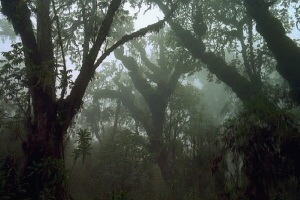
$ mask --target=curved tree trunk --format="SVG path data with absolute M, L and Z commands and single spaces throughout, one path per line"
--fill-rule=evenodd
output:
M 247 10 L 251 16 L 257 23 L 256 29 L 263 37 L 267 44 L 269 49 L 274 55 L 274 56 L 278 62 L 277 66 L 277 70 L 283 78 L 284 78 L 288 81 L 291 90 L 290 95 L 293 100 L 299 104 L 300 102 L 300 49 L 294 41 L 286 35 L 286 32 L 281 21 L 276 18 L 271 14 L 269 10 L 270 2 L 266 2 L 262 0 L 244 0 Z M 272 2 L 275 3 L 275 1 Z
M 169 24 L 177 36 L 182 42 L 185 47 L 189 50 L 193 57 L 200 59 L 207 67 L 210 72 L 216 76 L 220 80 L 230 87 L 237 97 L 241 99 L 246 107 L 252 108 L 256 108 L 260 111 L 257 112 L 257 116 L 268 123 L 272 123 L 276 118 L 276 111 L 278 111 L 278 107 L 269 100 L 262 92 L 260 84 L 253 83 L 248 80 L 240 74 L 238 72 L 235 67 L 227 64 L 225 60 L 211 52 L 206 52 L 206 48 L 201 38 L 205 33 L 207 28 L 205 26 L 201 26 L 204 30 L 199 31 L 195 30 L 196 33 L 201 32 L 200 39 L 195 38 L 190 31 L 186 30 L 179 24 L 169 19 Z M 270 199 L 268 192 L 264 185 L 263 180 L 257 180 L 261 177 L 253 178 L 252 175 L 254 174 L 247 175 L 247 176 L 251 182 L 249 188 L 252 194 L 251 199 L 267 200 Z M 157 0 L 153 0 L 160 8 L 164 13 L 168 13 L 168 9 L 162 2 Z M 256 106 L 263 105 L 263 108 Z M 204 24 L 203 20 L 200 24 Z

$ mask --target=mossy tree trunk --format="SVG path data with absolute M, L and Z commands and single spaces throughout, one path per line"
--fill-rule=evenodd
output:
M 258 110 L 257 115 L 258 118 L 266 122 L 271 124 L 275 121 L 279 108 L 273 103 L 269 99 L 262 91 L 261 82 L 255 82 L 255 79 L 248 79 L 240 74 L 236 69 L 235 66 L 227 64 L 225 60 L 212 52 L 207 52 L 202 37 L 207 33 L 207 28 L 201 14 L 201 8 L 198 8 L 198 13 L 194 21 L 201 25 L 201 27 L 193 26 L 194 31 L 197 35 L 197 38 L 190 30 L 186 30 L 179 24 L 170 19 L 168 22 L 171 27 L 186 49 L 189 50 L 193 57 L 200 59 L 206 65 L 208 70 L 213 74 L 221 81 L 228 85 L 237 96 L 244 104 L 245 108 L 254 109 Z M 267 42 L 270 47 L 277 50 L 278 58 L 275 56 L 278 61 L 280 56 L 285 67 L 281 69 L 283 73 L 279 70 L 283 77 L 289 80 L 292 90 L 296 92 L 299 79 L 298 71 L 299 67 L 294 65 L 300 56 L 294 56 L 299 52 L 294 43 L 281 33 L 277 34 L 276 30 L 269 23 L 267 27 L 265 20 L 272 20 L 275 25 L 280 25 L 278 31 L 282 30 L 282 26 L 280 22 L 275 20 L 267 14 L 263 16 L 262 14 L 257 17 L 256 21 L 264 21 L 265 25 L 257 23 L 259 28 L 265 30 L 264 34 L 270 34 Z M 247 175 L 249 182 L 248 192 L 250 199 L 270 199 L 266 185 L 263 181 L 265 177 L 257 177 L 254 171 L 253 173 Z M 258 5 L 250 0 L 244 0 L 249 3 L 248 10 L 253 9 L 250 13 L 251 16 L 262 10 L 257 8 Z M 160 8 L 164 13 L 168 13 L 168 7 L 160 1 L 156 0 L 153 0 Z M 284 45 L 288 45 L 281 48 L 290 46 L 289 53 L 280 50 L 280 45 Z M 273 28 L 278 37 L 274 37 L 269 30 Z M 286 57 L 282 58 L 280 54 L 284 54 Z M 282 66 L 280 62 L 277 68 Z M 261 2 L 263 1 L 257 0 L 256 2 Z M 195 30 L 195 28 L 199 28 L 199 30 Z M 294 98 L 297 103 L 299 101 Z M 288 66 L 288 61 L 291 62 Z M 286 43 L 282 42 L 283 39 Z M 291 73 L 294 73 L 291 77 Z
M 18 198 L 29 198 L 34 200 L 53 197 L 57 199 L 68 199 L 67 188 L 62 177 L 64 169 L 63 155 L 64 151 L 63 145 L 63 141 L 67 131 L 74 117 L 80 111 L 82 104 L 82 99 L 86 89 L 94 74 L 96 69 L 102 62 L 114 49 L 128 41 L 144 35 L 150 30 L 160 28 L 166 19 L 160 21 L 141 30 L 125 36 L 105 51 L 98 57 L 101 48 L 107 38 L 108 34 L 117 11 L 122 4 L 122 0 L 112 0 L 109 5 L 106 13 L 98 30 L 93 42 L 87 30 L 84 30 L 84 36 L 85 44 L 93 43 L 90 48 L 90 45 L 83 45 L 83 60 L 79 75 L 75 81 L 70 93 L 66 98 L 62 93 L 60 97 L 56 97 L 56 83 L 57 77 L 54 59 L 52 29 L 53 23 L 49 16 L 57 14 L 50 6 L 56 2 L 49 0 L 40 0 L 34 1 L 37 22 L 36 35 L 31 20 L 31 11 L 27 1 L 21 0 L 1 0 L 2 12 L 12 24 L 16 33 L 20 35 L 24 50 L 26 78 L 27 87 L 31 96 L 29 104 L 32 113 L 27 116 L 26 130 L 28 131 L 28 138 L 22 145 L 25 156 L 26 157 L 22 176 L 22 183 L 26 192 Z M 65 84 L 63 90 L 66 91 L 68 84 Z M 57 166 L 50 168 L 55 162 L 57 162 Z M 54 181 L 54 176 L 62 178 Z M 55 5 L 51 6 L 55 9 Z
M 274 54 L 274 56 L 278 62 L 276 67 L 281 76 L 287 80 L 289 84 L 290 88 L 290 95 L 293 100 L 299 104 L 300 102 L 300 49 L 297 44 L 290 38 L 286 35 L 286 31 L 281 21 L 274 17 L 269 10 L 270 6 L 275 3 L 275 1 L 267 2 L 260 0 L 244 0 L 245 5 L 249 14 L 255 21 L 257 25 L 256 26 L 257 31 L 259 32 L 266 42 L 270 51 Z
M 115 51 L 115 57 L 122 62 L 122 63 L 129 71 L 129 75 L 135 87 L 142 96 L 146 103 L 149 110 L 149 113 L 136 105 L 134 100 L 135 96 L 123 84 L 115 80 L 115 82 L 120 91 L 105 89 L 96 91 L 93 98 L 95 99 L 108 98 L 115 98 L 120 99 L 122 103 L 131 113 L 133 118 L 141 123 L 146 131 L 150 143 L 148 147 L 150 153 L 155 155 L 156 162 L 161 172 L 163 178 L 167 184 L 170 184 L 174 178 L 174 170 L 172 170 L 170 153 L 169 147 L 164 137 L 164 128 L 166 112 L 169 99 L 173 93 L 182 74 L 189 72 L 192 68 L 187 68 L 180 66 L 174 66 L 174 71 L 164 71 L 165 66 L 159 66 L 151 62 L 148 58 L 144 48 L 139 43 L 135 42 L 134 45 L 141 57 L 143 63 L 151 73 L 147 73 L 143 74 L 141 68 L 134 57 L 124 55 L 124 49 L 122 48 Z M 155 86 L 151 85 L 151 83 L 157 84 Z

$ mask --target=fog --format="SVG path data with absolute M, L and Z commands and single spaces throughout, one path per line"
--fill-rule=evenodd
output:
M 298 12 L 300 5 L 299 1 L 281 0 L 268 2 L 260 0 L 183 0 L 173 1 L 69 0 L 9 1 L 1 0 L 0 33 L 1 40 L 0 83 L 0 199 L 41 200 L 59 199 L 66 200 L 254 200 L 299 200 L 300 144 L 299 126 L 300 80 L 299 16 Z

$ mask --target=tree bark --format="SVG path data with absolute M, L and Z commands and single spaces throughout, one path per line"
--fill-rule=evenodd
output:
M 149 148 L 149 152 L 155 155 L 157 165 L 159 166 L 162 176 L 167 183 L 172 179 L 173 175 L 169 169 L 168 158 L 168 150 L 165 145 L 163 141 L 162 134 L 162 127 L 159 125 L 155 127 L 155 122 L 152 121 L 153 116 L 149 113 L 144 112 L 144 111 L 135 105 L 134 101 L 134 97 L 132 94 L 128 94 L 128 91 L 118 91 L 103 89 L 105 90 L 100 90 L 95 93 L 93 98 L 95 99 L 108 98 L 115 99 L 115 98 L 119 99 L 126 108 L 131 112 L 132 116 L 136 121 L 140 122 L 145 129 L 147 134 L 149 138 L 150 143 L 148 147 Z
M 261 87 L 257 87 L 257 85 L 253 84 L 240 74 L 238 72 L 234 66 L 228 65 L 224 59 L 216 55 L 212 52 L 206 52 L 206 48 L 201 38 L 199 39 L 195 38 L 191 32 L 185 29 L 179 24 L 170 19 L 168 22 L 173 30 L 177 36 L 183 43 L 184 47 L 188 49 L 193 57 L 200 59 L 206 65 L 208 70 L 213 74 L 221 81 L 228 85 L 237 96 L 239 98 L 243 101 L 244 105 L 252 106 L 258 104 L 262 103 L 271 110 L 276 110 L 278 109 L 276 105 L 269 101 L 269 99 L 265 96 L 261 90 Z M 165 14 L 168 13 L 168 9 L 161 1 L 153 0 L 160 8 Z
M 157 22 L 129 35 L 126 35 L 108 49 L 97 59 L 100 49 L 107 37 L 115 15 L 122 3 L 122 0 L 112 0 L 109 6 L 100 28 L 97 32 L 96 40 L 90 49 L 85 51 L 83 62 L 80 72 L 69 95 L 64 99 L 57 100 L 55 84 L 56 77 L 54 63 L 54 58 L 52 40 L 52 22 L 50 18 L 50 0 L 39 0 L 35 1 L 37 10 L 37 34 L 35 35 L 31 20 L 31 12 L 25 0 L 1 0 L 2 12 L 12 24 L 16 33 L 20 35 L 24 49 L 27 84 L 30 94 L 33 113 L 27 120 L 28 139 L 22 146 L 26 157 L 26 161 L 23 172 L 23 181 L 26 190 L 26 194 L 19 198 L 29 198 L 33 200 L 39 199 L 49 186 L 50 179 L 44 177 L 34 171 L 37 166 L 42 166 L 48 163 L 42 163 L 49 158 L 59 160 L 63 158 L 63 138 L 74 117 L 80 109 L 82 104 L 82 99 L 86 89 L 93 76 L 96 69 L 109 54 L 120 45 L 135 38 L 143 36 L 149 31 L 159 29 L 164 23 L 166 19 Z M 53 195 L 57 199 L 67 199 L 66 190 L 61 184 L 60 179 L 55 186 Z M 53 173 L 61 173 L 59 170 Z
M 171 183 L 174 177 L 172 170 L 170 169 L 169 154 L 169 150 L 163 138 L 163 128 L 165 121 L 165 114 L 169 97 L 171 96 L 175 89 L 179 79 L 182 74 L 189 71 L 183 68 L 175 66 L 175 70 L 170 74 L 168 79 L 160 80 L 162 81 L 153 80 L 157 85 L 157 87 L 153 87 L 141 73 L 139 69 L 139 65 L 133 57 L 125 56 L 122 48 L 115 51 L 115 57 L 120 60 L 129 71 L 129 75 L 136 89 L 140 92 L 148 106 L 150 113 L 146 113 L 134 104 L 134 95 L 124 86 L 120 83 L 116 82 L 120 90 L 121 91 L 107 90 L 99 90 L 94 96 L 94 98 L 117 98 L 121 100 L 124 106 L 128 108 L 132 114 L 132 117 L 137 121 L 141 122 L 147 133 L 150 142 L 149 147 L 149 152 L 154 154 L 156 158 L 156 162 L 160 169 L 162 176 L 167 183 Z M 139 44 L 135 44 L 143 57 L 142 60 L 153 73 L 153 76 L 158 77 L 161 75 L 160 71 L 160 67 L 156 66 L 147 59 L 144 51 L 141 50 Z
M 290 95 L 293 100 L 299 104 L 300 102 L 300 49 L 294 41 L 286 35 L 286 32 L 281 21 L 276 18 L 270 13 L 269 9 L 270 3 L 262 0 L 244 0 L 245 5 L 247 10 L 251 16 L 256 22 L 256 29 L 262 36 L 266 42 L 270 51 L 274 54 L 274 56 L 278 62 L 277 66 L 277 70 L 283 78 L 284 78 L 288 81 L 290 88 Z
M 211 52 L 206 52 L 206 48 L 201 38 L 199 39 L 195 38 L 190 31 L 186 30 L 180 25 L 171 20 L 167 21 L 177 36 L 182 42 L 185 48 L 187 48 L 194 57 L 199 59 L 206 65 L 208 69 L 211 73 L 216 75 L 219 80 L 220 80 L 230 87 L 237 96 L 239 98 L 243 101 L 245 107 L 252 108 L 257 108 L 258 112 L 257 113 L 258 117 L 265 121 L 269 123 L 273 123 L 276 118 L 276 114 L 274 114 L 278 109 L 276 105 L 269 101 L 269 100 L 262 92 L 260 84 L 253 84 L 244 77 L 238 73 L 235 67 L 227 64 L 225 60 Z M 253 188 L 249 188 L 255 193 L 250 197 L 253 199 L 269 199 L 268 191 L 264 190 L 265 186 L 262 182 L 262 180 L 256 181 L 258 180 L 250 179 L 252 187 Z M 168 8 L 160 1 L 156 0 L 153 0 L 160 8 L 164 13 L 168 13 Z M 205 30 L 201 32 L 202 35 L 207 31 Z M 252 178 L 250 174 L 247 178 Z M 262 109 L 261 105 L 264 105 Z M 205 22 L 201 22 L 202 24 Z

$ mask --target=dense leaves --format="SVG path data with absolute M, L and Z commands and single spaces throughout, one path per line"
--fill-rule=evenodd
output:
M 241 195 L 251 196 L 255 196 L 255 193 L 261 193 L 260 195 L 266 195 L 265 198 L 272 194 L 273 198 L 279 198 L 288 194 L 282 193 L 283 190 L 288 189 L 287 185 L 289 182 L 291 177 L 299 177 L 299 167 L 296 163 L 296 153 L 298 156 L 300 150 L 299 141 L 298 127 L 293 118 L 284 112 L 270 111 L 268 116 L 263 119 L 256 116 L 259 116 L 257 108 L 254 108 L 249 110 L 245 110 L 240 113 L 236 117 L 229 120 L 224 124 L 222 137 L 223 153 L 220 157 L 216 158 L 213 170 L 215 170 L 217 166 L 221 162 L 220 158 L 226 159 L 229 155 L 239 155 L 234 157 L 229 162 L 233 164 L 242 162 L 242 170 L 249 182 Z M 237 184 L 235 187 L 239 187 Z
M 77 140 L 76 138 L 75 143 L 77 143 L 77 147 L 76 147 L 73 152 L 74 160 L 74 164 L 81 155 L 82 157 L 82 161 L 83 163 L 86 157 L 86 156 L 90 155 L 91 145 L 91 140 L 92 140 L 90 136 L 90 132 L 87 131 L 87 129 L 80 129 L 76 134 Z
M 168 199 L 172 200 L 193 199 L 247 199 L 251 200 L 298 199 L 300 168 L 298 160 L 300 152 L 299 124 L 299 42 L 293 38 L 299 26 L 299 2 L 291 0 L 268 1 L 258 0 L 192 0 L 188 1 L 150 0 L 137 1 L 105 0 L 49 0 L 29 1 L 15 0 L 9 1 L 1 0 L 1 10 L 4 16 L 0 20 L 0 35 L 3 40 L 11 39 L 14 43 L 9 52 L 2 52 L 0 72 L 0 123 L 1 155 L 5 155 L 0 166 L 0 198 L 13 199 L 71 199 L 69 192 L 76 199 Z M 159 10 L 166 15 L 164 19 L 139 30 L 134 30 L 135 22 L 144 11 L 154 13 Z M 20 36 L 12 35 L 13 31 Z M 105 60 L 113 52 L 112 56 Z

